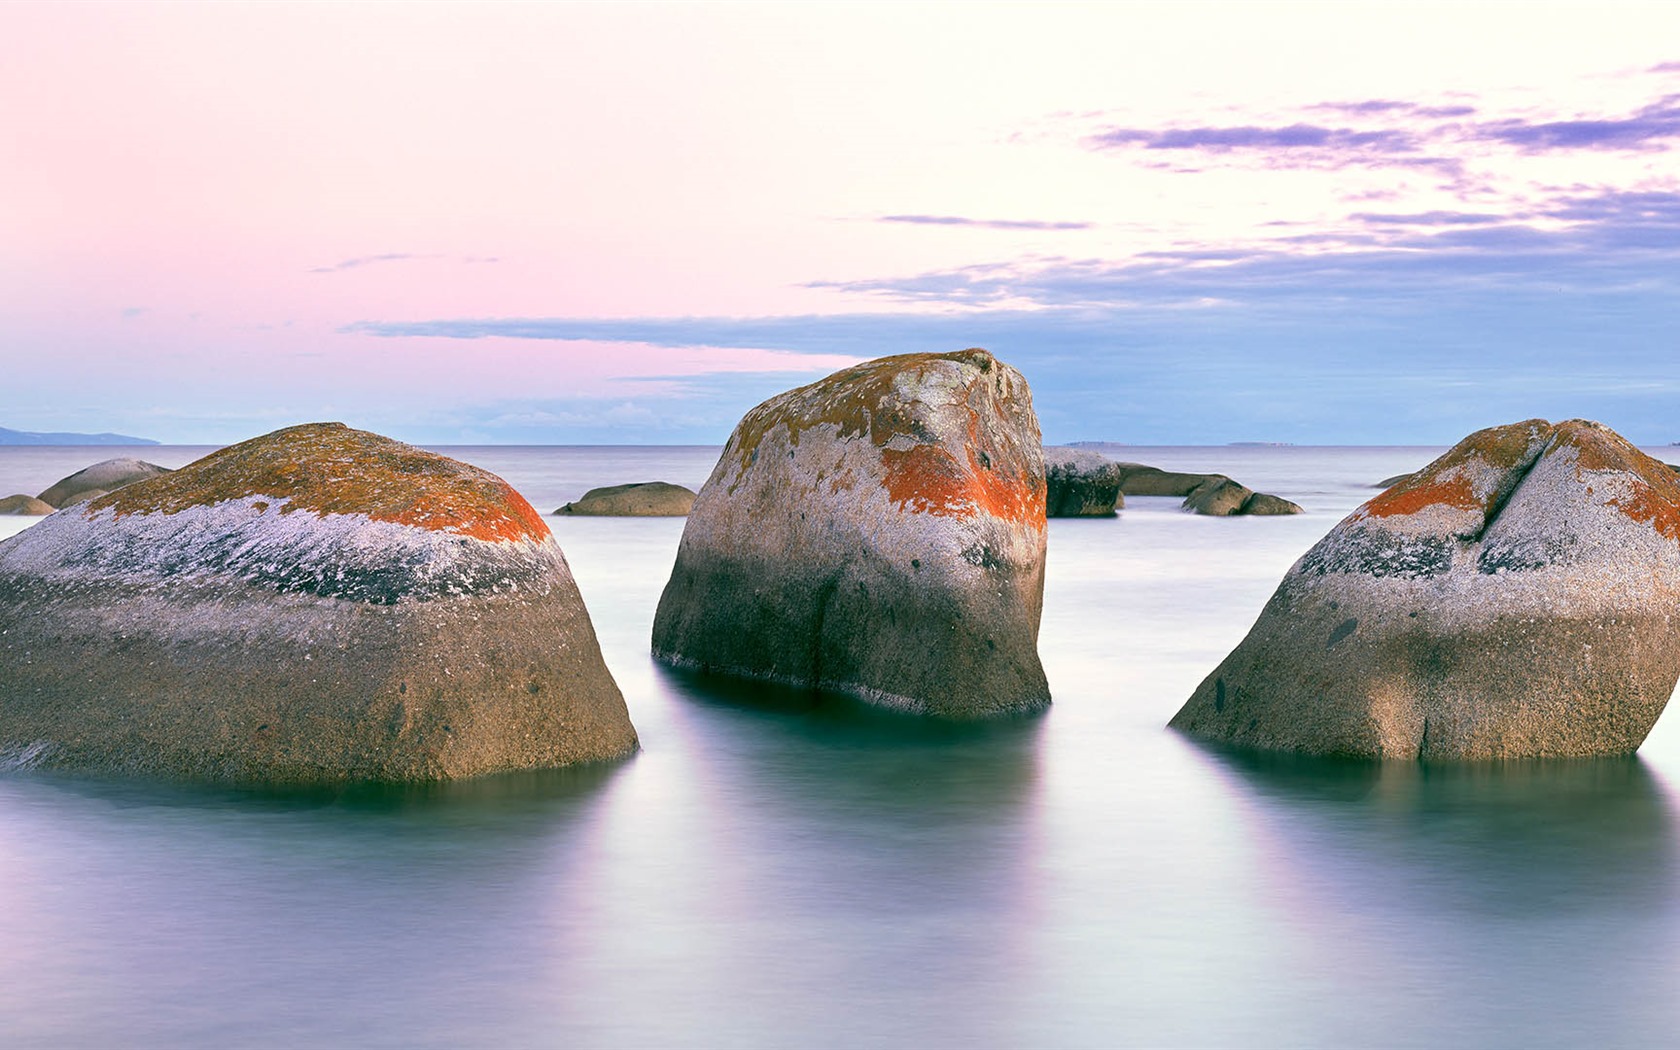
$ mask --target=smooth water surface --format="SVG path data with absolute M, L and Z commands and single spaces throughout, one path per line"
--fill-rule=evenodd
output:
M 1299 518 L 1213 520 L 1180 514 L 1173 499 L 1134 499 L 1116 520 L 1053 520 L 1041 648 L 1056 702 L 1045 716 L 972 726 L 928 723 L 789 692 L 671 675 L 646 656 L 651 618 L 682 530 L 681 519 L 553 519 L 644 747 L 621 765 L 415 789 L 273 794 L 15 774 L 0 776 L 0 1039 L 5 1045 L 730 1046 L 1643 1046 L 1672 1044 L 1680 1024 L 1680 881 L 1672 783 L 1680 768 L 1680 726 L 1661 722 L 1637 760 L 1449 767 L 1317 761 L 1211 752 L 1162 729 L 1196 684 L 1242 636 L 1288 565 L 1386 476 L 1422 465 L 1439 449 L 1214 448 L 1104 450 L 1166 467 L 1219 470 L 1308 507 Z M 593 485 L 638 480 L 703 481 L 716 449 L 475 448 L 446 450 L 504 475 L 546 513 Z M 116 451 L 0 450 L 0 492 L 38 491 L 68 472 Z M 187 462 L 194 450 L 147 448 L 136 454 L 167 466 Z

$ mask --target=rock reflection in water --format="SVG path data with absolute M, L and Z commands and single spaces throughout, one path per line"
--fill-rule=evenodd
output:
M 1250 813 L 1257 874 L 1291 944 L 1279 948 L 1316 975 L 1326 996 L 1361 1001 L 1359 1016 L 1326 1005 L 1319 1038 L 1332 1042 L 1389 1026 L 1412 1034 L 1394 1043 L 1438 1043 L 1444 1029 L 1418 1017 L 1438 1010 L 1454 1017 L 1450 1028 L 1465 1045 L 1588 1045 L 1602 1038 L 1605 1018 L 1616 1017 L 1619 1032 L 1651 1032 L 1669 1025 L 1660 1015 L 1672 997 L 1664 947 L 1676 931 L 1670 902 L 1677 874 L 1673 808 L 1656 778 L 1638 758 L 1443 764 L 1327 760 L 1288 755 L 1203 749 Z

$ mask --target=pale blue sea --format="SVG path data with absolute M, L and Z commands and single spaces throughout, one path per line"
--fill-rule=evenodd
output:
M 1680 714 L 1667 716 L 1636 759 L 1454 768 L 1233 757 L 1204 750 L 1162 728 L 1203 676 L 1239 641 L 1288 565 L 1387 476 L 1421 466 L 1438 448 L 1108 448 L 1114 457 L 1227 474 L 1305 505 L 1302 517 L 1214 520 L 1178 513 L 1175 499 L 1134 499 L 1117 519 L 1052 521 L 1041 649 L 1055 701 L 1045 717 L 974 726 L 928 724 L 790 694 L 703 684 L 665 674 L 647 656 L 651 619 L 681 532 L 681 519 L 552 519 L 643 742 L 642 753 L 620 765 L 421 789 L 282 795 L 14 773 L 0 775 L 0 1046 L 331 1047 L 1646 1047 L 1680 1043 Z M 664 479 L 697 487 L 712 467 L 715 448 L 479 447 L 442 450 L 502 474 L 546 513 L 595 484 Z M 0 493 L 33 492 L 92 461 L 123 453 L 178 467 L 204 449 L 0 449 Z M 0 519 L 3 536 L 28 519 Z

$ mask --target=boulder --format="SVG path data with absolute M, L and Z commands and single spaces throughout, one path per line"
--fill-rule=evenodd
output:
M 123 457 L 101 461 L 60 480 L 38 495 L 39 499 L 55 507 L 66 506 L 82 493 L 95 489 L 110 491 L 131 483 L 169 473 L 169 468 L 132 458 Z
M 23 494 L 16 494 L 11 496 L 0 498 L 0 515 L 26 515 L 37 516 L 51 514 L 55 508 L 40 499 Z
M 674 666 L 844 693 L 875 704 L 940 716 L 971 717 L 1042 708 L 1050 698 L 1036 646 L 1044 582 L 1046 486 L 1039 428 L 1024 377 L 980 349 L 952 353 L 902 355 L 868 362 L 767 400 L 742 418 L 695 502 L 655 618 L 651 643 L 655 657 Z
M 1411 477 L 1413 473 L 1402 473 L 1381 480 L 1372 487 L 1382 489 L 1387 489 Z
M 632 752 L 637 741 L 564 558 L 542 517 L 499 477 L 468 465 L 337 423 L 291 427 L 218 451 L 179 471 L 132 484 L 51 517 L 0 544 L 0 751 L 28 754 L 52 768 L 232 782 L 285 783 L 431 780 L 612 758 Z
M 694 503 L 695 493 L 685 487 L 663 482 L 646 482 L 590 489 L 577 501 L 569 502 L 556 510 L 556 514 L 591 516 L 686 516 Z
M 1477 432 L 1422 470 L 1356 509 L 1292 567 L 1243 642 L 1207 677 L 1171 723 L 1197 737 L 1257 748 L 1403 759 L 1477 759 L 1628 754 L 1638 748 L 1670 696 L 1680 669 L 1680 479 L 1599 423 L 1530 421 Z
M 1249 489 L 1222 475 L 1217 475 L 1197 487 L 1185 498 L 1182 509 L 1209 516 L 1229 516 L 1243 513 L 1245 506 L 1255 494 Z
M 1049 517 L 1113 516 L 1117 508 L 1123 506 L 1123 497 L 1120 492 L 1122 472 L 1118 464 L 1094 452 L 1078 449 L 1052 446 L 1044 448 L 1047 490 L 1047 513 Z

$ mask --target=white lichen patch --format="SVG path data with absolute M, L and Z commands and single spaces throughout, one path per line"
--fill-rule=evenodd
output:
M 285 513 L 286 499 L 256 494 L 168 513 L 117 513 L 112 509 L 55 515 L 0 545 L 0 573 L 49 581 L 115 584 L 135 587 L 176 586 L 212 578 L 231 579 L 258 586 L 350 600 L 389 603 L 408 597 L 425 598 L 516 590 L 522 586 L 538 586 L 555 571 L 570 577 L 555 540 L 488 541 L 350 514 Z

